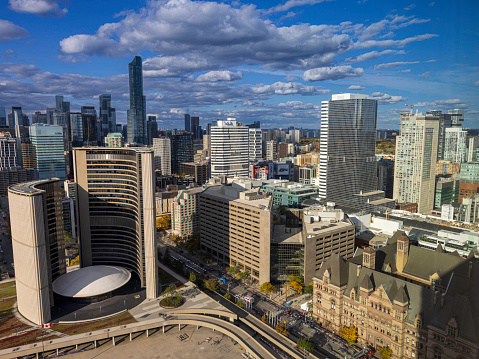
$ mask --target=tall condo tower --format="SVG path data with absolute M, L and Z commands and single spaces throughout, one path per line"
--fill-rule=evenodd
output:
M 139 276 L 142 287 L 146 287 L 146 298 L 157 298 L 157 277 L 155 209 L 155 182 L 153 166 L 153 151 L 146 148 L 120 148 L 85 147 L 73 149 L 75 179 L 78 186 L 78 197 L 79 221 L 81 237 L 80 260 L 82 268 L 93 265 L 110 265 L 124 267 Z
M 249 173 L 249 128 L 244 126 L 238 126 L 235 118 L 228 118 L 227 121 L 218 121 L 216 126 L 211 127 L 211 176 L 241 177 L 248 177 Z
M 396 144 L 395 165 L 393 198 L 400 203 L 417 203 L 418 207 L 418 212 L 424 214 L 429 214 L 434 207 L 435 183 L 439 125 L 439 117 L 431 114 L 425 114 L 401 113 L 400 135 L 396 137 Z
M 116 132 L 116 109 L 111 107 L 111 94 L 102 94 L 99 98 L 99 117 L 98 142 L 100 143 L 104 142 L 104 138 L 110 133 Z
M 331 100 L 322 102 L 321 113 L 320 167 L 319 190 L 319 197 L 334 200 L 351 200 L 354 194 L 365 193 L 377 190 L 377 169 L 375 152 L 377 116 L 377 100 L 371 99 L 366 95 L 346 93 L 333 95 Z
M 127 142 L 130 143 L 147 144 L 146 131 L 146 98 L 143 94 L 142 60 L 140 56 L 136 56 L 129 65 L 129 80 L 130 102 L 130 108 L 127 112 Z

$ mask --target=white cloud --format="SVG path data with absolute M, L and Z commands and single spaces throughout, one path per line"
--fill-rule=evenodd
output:
M 398 96 L 391 96 L 391 95 L 379 92 L 374 92 L 370 97 L 370 98 L 378 100 L 378 103 L 382 105 L 393 104 L 395 104 L 399 102 L 407 101 L 408 97 Z
M 29 34 L 27 30 L 7 20 L 1 20 L 0 18 L 0 42 L 2 42 L 20 39 L 29 36 Z
M 412 71 L 411 69 L 403 69 L 405 70 L 401 70 L 401 72 L 408 73 Z
M 210 72 L 203 74 L 199 75 L 196 80 L 197 81 L 211 82 L 226 81 L 233 81 L 241 79 L 244 75 L 239 71 L 235 72 L 229 71 L 210 71 Z
M 279 95 L 283 95 L 300 94 L 304 96 L 307 95 L 313 95 L 329 93 L 331 90 L 317 89 L 313 86 L 307 86 L 300 83 L 294 82 L 285 83 L 283 82 L 277 82 L 270 85 L 259 84 L 252 87 L 252 91 L 257 94 L 264 94 L 273 95 L 271 94 Z
M 14 11 L 21 13 L 26 13 L 33 14 L 41 16 L 56 17 L 61 17 L 65 15 L 68 11 L 65 7 L 60 7 L 60 4 L 65 2 L 64 1 L 52 0 L 9 0 L 9 7 Z
M 479 86 L 479 81 L 476 81 L 475 84 L 475 86 Z
M 188 55 L 186 56 L 158 56 L 146 59 L 143 62 L 143 73 L 145 77 L 178 77 L 182 75 L 199 71 L 206 70 L 211 68 L 206 59 L 193 55 Z
M 421 63 L 418 61 L 411 61 L 409 62 L 399 62 L 385 63 L 379 64 L 374 66 L 374 69 L 378 70 L 385 69 L 393 68 L 404 65 L 414 64 Z
M 358 77 L 362 75 L 364 71 L 362 68 L 353 68 L 349 65 L 344 65 L 346 66 L 326 67 L 317 68 L 305 71 L 302 77 L 304 81 L 313 81 L 334 80 L 353 77 Z
M 268 13 L 275 12 L 280 12 L 287 11 L 292 8 L 295 7 L 309 5 L 313 5 L 326 1 L 330 1 L 328 0 L 289 0 L 284 4 L 275 6 L 275 7 L 270 9 L 267 11 Z
M 408 6 L 403 9 L 407 11 L 408 11 L 413 9 L 417 6 L 413 3 Z
M 353 63 L 365 61 L 373 59 L 378 57 L 381 56 L 395 53 L 395 51 L 393 50 L 385 50 L 380 52 L 376 51 L 373 51 L 356 56 L 352 57 L 346 59 L 346 62 Z
M 419 75 L 419 77 L 425 78 L 429 78 L 430 76 L 430 72 L 428 71 L 426 72 L 425 72 Z
M 364 90 L 367 88 L 359 85 L 351 85 L 346 89 L 349 90 Z

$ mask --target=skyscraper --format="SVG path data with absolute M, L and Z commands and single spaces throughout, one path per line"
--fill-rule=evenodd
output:
M 196 117 L 192 116 L 191 119 L 191 133 L 193 134 L 193 138 L 195 139 L 199 138 L 198 135 L 199 121 L 199 117 Z
M 111 94 L 103 94 L 99 96 L 99 120 L 98 137 L 99 135 L 98 141 L 99 143 L 103 142 L 105 137 L 111 132 L 116 132 L 116 109 L 111 107 Z
M 47 116 L 46 114 L 42 114 L 40 111 L 36 111 L 32 116 L 32 124 L 39 123 L 47 124 Z M 1 108 L 0 110 L 1 112 Z
M 320 162 L 319 197 L 334 200 L 351 200 L 354 194 L 365 193 L 377 190 L 377 168 L 375 152 L 377 115 L 377 101 L 369 98 L 365 95 L 347 93 L 347 94 L 332 95 L 332 100 L 322 102 L 321 117 Z
M 249 161 L 252 162 L 256 160 L 261 160 L 262 158 L 262 140 L 261 129 L 259 128 L 249 126 Z M 260 122 L 258 121 L 254 121 L 258 123 Z
M 95 146 L 98 144 L 97 125 L 97 112 L 93 106 L 82 106 L 81 109 L 82 128 L 83 134 L 83 142 L 85 146 Z
M 160 170 L 162 175 L 171 175 L 171 143 L 170 138 L 166 137 L 162 137 L 158 138 L 153 138 L 154 164 L 154 170 Z
M 73 113 L 73 112 L 69 114 L 70 120 L 70 128 L 71 132 L 70 137 L 72 142 L 72 146 L 75 147 L 79 147 L 83 146 L 83 123 L 82 114 L 80 113 Z
M 10 129 L 11 128 L 15 128 L 16 125 L 21 126 L 28 126 L 30 125 L 28 115 L 22 113 L 22 108 L 20 107 L 12 107 L 12 113 L 8 115 L 8 120 Z
M 191 123 L 190 116 L 189 114 L 185 114 L 184 116 L 185 124 L 185 131 L 187 132 L 191 132 Z
M 469 138 L 468 143 L 468 149 L 467 162 L 474 162 L 479 160 L 478 152 L 479 146 L 479 136 L 474 136 Z
M 452 127 L 452 115 L 448 114 L 443 114 L 442 111 L 435 110 L 426 112 L 426 115 L 431 115 L 439 118 L 439 123 L 438 142 L 438 146 L 437 161 L 444 160 L 444 156 L 446 136 L 446 130 Z
M 193 143 L 193 136 L 189 132 L 184 134 L 179 134 L 171 136 L 171 173 L 175 174 L 179 174 L 179 164 L 185 162 L 191 162 L 194 160 Z
M 81 266 L 106 265 L 125 267 L 138 276 L 142 287 L 146 287 L 146 298 L 157 298 L 157 281 L 155 207 L 155 180 L 153 166 L 153 151 L 146 148 L 120 148 L 84 147 L 73 149 L 75 178 L 78 185 L 78 208 L 81 238 L 80 253 Z
M 64 181 L 66 176 L 65 171 L 65 161 L 63 135 L 63 128 L 59 126 L 39 124 L 34 125 L 29 127 L 29 134 L 31 142 L 35 155 L 35 169 L 37 169 L 39 173 L 39 179 L 43 179 L 57 177 Z
M 450 110 L 447 112 L 451 115 L 452 127 L 458 127 L 463 128 L 464 120 L 464 110 L 456 109 L 452 109 L 454 110 Z
M 130 143 L 147 144 L 146 131 L 146 98 L 143 94 L 142 60 L 140 56 L 136 56 L 129 65 L 129 80 L 130 102 L 130 108 L 127 112 L 127 129 L 128 133 L 127 138 L 127 142 Z
M 5 107 L 1 107 L 0 105 L 0 127 L 6 127 L 7 125 L 7 120 L 6 116 Z
M 148 115 L 147 128 L 147 143 L 150 147 L 153 143 L 153 138 L 157 138 L 158 137 L 158 133 L 157 116 L 155 115 Z
M 466 162 L 467 156 L 467 141 L 466 143 L 467 135 L 467 131 L 463 130 L 460 127 L 446 128 L 445 135 L 444 160 L 446 161 L 461 162 L 459 163 Z
M 396 137 L 396 144 L 395 165 L 393 198 L 400 203 L 417 203 L 419 213 L 425 214 L 429 214 L 434 207 L 435 181 L 439 125 L 439 117 L 428 114 L 401 113 L 400 135 Z
M 52 284 L 55 279 L 66 273 L 62 207 L 62 199 L 60 182 L 58 177 L 15 185 L 9 188 L 8 193 L 11 226 L 12 242 L 14 257 L 18 310 L 24 317 L 38 325 L 50 322 L 51 318 L 51 308 L 54 304 L 54 300 Z
M 211 127 L 211 176 L 241 177 L 248 177 L 249 173 L 249 127 L 237 126 L 236 118 L 228 118 L 227 121 L 218 121 L 216 126 Z

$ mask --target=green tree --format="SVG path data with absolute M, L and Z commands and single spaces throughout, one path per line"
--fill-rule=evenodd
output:
M 234 267 L 230 267 L 227 271 L 227 273 L 233 276 L 235 276 L 239 271 L 240 273 L 240 268 L 239 270 L 238 266 L 232 266 Z
M 269 295 L 273 294 L 275 291 L 275 286 L 268 282 L 264 282 L 264 283 L 260 285 L 259 289 L 260 291 Z
M 384 347 L 380 347 L 379 350 L 379 356 L 383 359 L 388 359 L 390 358 L 392 354 L 392 350 L 390 348 Z
M 191 272 L 189 276 L 189 280 L 193 283 L 196 283 L 197 278 L 196 277 L 196 276 L 194 272 Z
M 229 293 L 225 293 L 224 297 L 228 300 L 232 302 L 233 302 L 234 297 Z
M 297 345 L 305 350 L 311 352 L 314 350 L 314 346 L 312 344 L 309 340 L 308 338 L 301 338 L 297 340 Z
M 312 295 L 313 293 L 313 284 L 312 281 L 309 285 L 305 286 L 304 291 L 305 295 L 306 294 Z
M 65 244 L 66 248 L 70 248 L 71 247 L 72 239 L 72 234 L 69 232 L 65 230 L 64 229 L 64 234 Z
M 239 272 L 237 275 L 240 280 L 244 283 L 250 276 L 250 275 L 249 271 L 245 271 L 243 272 Z
M 236 304 L 241 308 L 244 309 L 244 304 L 241 298 L 239 299 L 238 300 Z
M 205 283 L 205 287 L 209 290 L 213 292 L 218 292 L 220 288 L 220 285 L 217 279 L 213 278 L 208 280 Z

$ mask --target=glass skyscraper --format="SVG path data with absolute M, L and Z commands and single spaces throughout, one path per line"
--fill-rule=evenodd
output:
M 354 194 L 367 193 L 377 190 L 377 168 L 375 152 L 377 116 L 377 100 L 371 99 L 366 95 L 354 94 L 346 94 L 332 95 L 332 100 L 322 102 L 321 117 L 320 164 L 319 197 L 333 200 L 351 200 Z
M 63 129 L 61 126 L 38 124 L 36 124 L 29 127 L 29 134 L 32 145 L 35 151 L 35 166 L 39 173 L 39 179 L 44 179 L 57 177 L 62 180 L 66 179 L 65 170 L 65 161 L 63 137 Z
M 111 107 L 111 94 L 102 94 L 99 98 L 99 115 L 98 142 L 103 143 L 106 136 L 110 133 L 116 132 L 116 109 Z
M 146 127 L 146 98 L 143 94 L 142 62 L 141 56 L 136 56 L 129 65 L 129 80 L 130 102 L 130 108 L 127 112 L 127 142 L 130 143 L 147 144 Z

